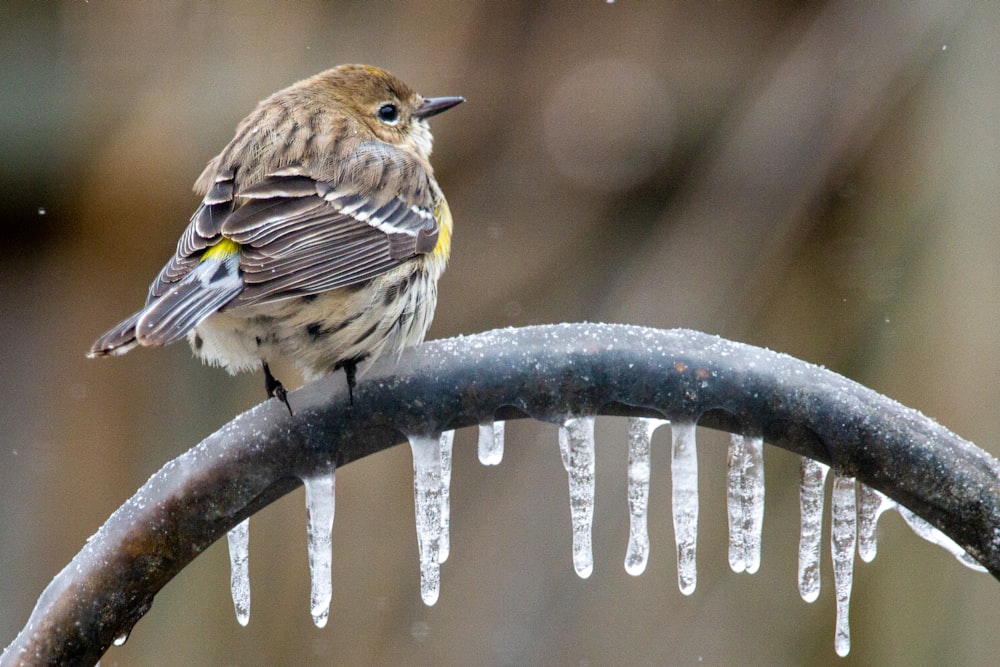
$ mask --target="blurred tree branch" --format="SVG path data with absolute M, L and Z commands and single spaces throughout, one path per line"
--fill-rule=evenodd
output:
M 923 415 L 839 375 L 782 354 L 688 330 L 658 330 L 620 325 L 576 324 L 507 329 L 428 343 L 406 352 L 398 362 L 378 363 L 365 375 L 351 407 L 341 375 L 329 376 L 289 394 L 294 416 L 275 400 L 258 405 L 161 469 L 119 509 L 43 592 L 26 626 L 3 654 L 0 664 L 92 664 L 148 611 L 155 594 L 198 554 L 247 517 L 301 484 L 300 478 L 333 462 L 337 467 L 402 442 L 407 434 L 428 434 L 500 419 L 529 417 L 559 423 L 570 415 L 657 416 L 733 432 L 761 434 L 767 442 L 825 463 L 888 495 L 936 525 L 1000 579 L 1000 463 L 983 451 Z

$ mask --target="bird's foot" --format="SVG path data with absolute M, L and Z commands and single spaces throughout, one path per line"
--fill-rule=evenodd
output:
M 276 398 L 285 404 L 290 416 L 294 416 L 294 413 L 289 403 L 287 396 L 287 392 L 280 381 L 275 378 L 270 371 L 268 364 L 262 361 L 262 365 L 265 376 L 265 388 L 269 398 Z
M 353 407 L 353 396 L 356 385 L 357 362 L 352 360 L 352 361 L 344 363 L 343 367 L 345 372 L 349 395 L 349 405 Z

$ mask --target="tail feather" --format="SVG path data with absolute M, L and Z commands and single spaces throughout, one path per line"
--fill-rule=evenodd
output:
M 136 325 L 143 311 L 138 311 L 98 338 L 86 355 L 90 358 L 110 356 L 116 356 L 124 354 L 139 344 L 136 338 Z
M 136 324 L 136 336 L 139 343 L 146 346 L 162 346 L 175 342 L 183 337 L 206 318 L 216 312 L 234 298 L 243 288 L 242 282 L 227 289 L 217 288 L 207 288 L 199 282 L 185 280 L 148 306 L 140 315 Z
M 179 340 L 205 319 L 234 299 L 245 288 L 239 273 L 239 259 L 236 254 L 223 258 L 211 258 L 203 261 L 165 293 L 100 337 L 93 345 L 87 356 L 97 357 L 123 354 L 138 345 L 149 346 L 163 346 Z

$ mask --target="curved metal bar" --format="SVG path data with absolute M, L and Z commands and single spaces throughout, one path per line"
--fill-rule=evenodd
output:
M 925 416 L 833 372 L 778 353 L 689 330 L 657 330 L 623 325 L 568 324 L 502 330 L 428 343 L 404 353 L 400 361 L 375 364 L 362 379 L 351 406 L 341 375 L 329 376 L 288 394 L 294 417 L 278 401 L 268 401 L 243 414 L 153 475 L 105 524 L 43 592 L 27 624 L 0 659 L 0 664 L 94 664 L 117 636 L 125 635 L 150 607 L 155 594 L 194 557 L 245 518 L 299 485 L 301 477 L 333 461 L 338 467 L 403 441 L 405 434 L 427 434 L 489 421 L 522 417 L 558 422 L 570 415 L 662 416 L 728 431 L 760 434 L 770 443 L 827 463 L 890 496 L 940 528 L 1000 579 L 1000 462 Z

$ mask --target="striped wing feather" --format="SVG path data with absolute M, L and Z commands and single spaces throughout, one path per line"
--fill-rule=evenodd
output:
M 165 295 L 197 267 L 206 249 L 227 238 L 241 245 L 239 267 L 244 287 L 224 305 L 208 299 L 203 305 L 218 308 L 256 304 L 294 296 L 312 294 L 369 280 L 410 258 L 433 249 L 438 232 L 429 174 L 411 154 L 381 142 L 362 142 L 342 161 L 282 166 L 251 185 L 240 187 L 237 168 L 218 169 L 204 200 L 179 241 L 175 256 L 168 262 L 150 288 L 148 306 Z

